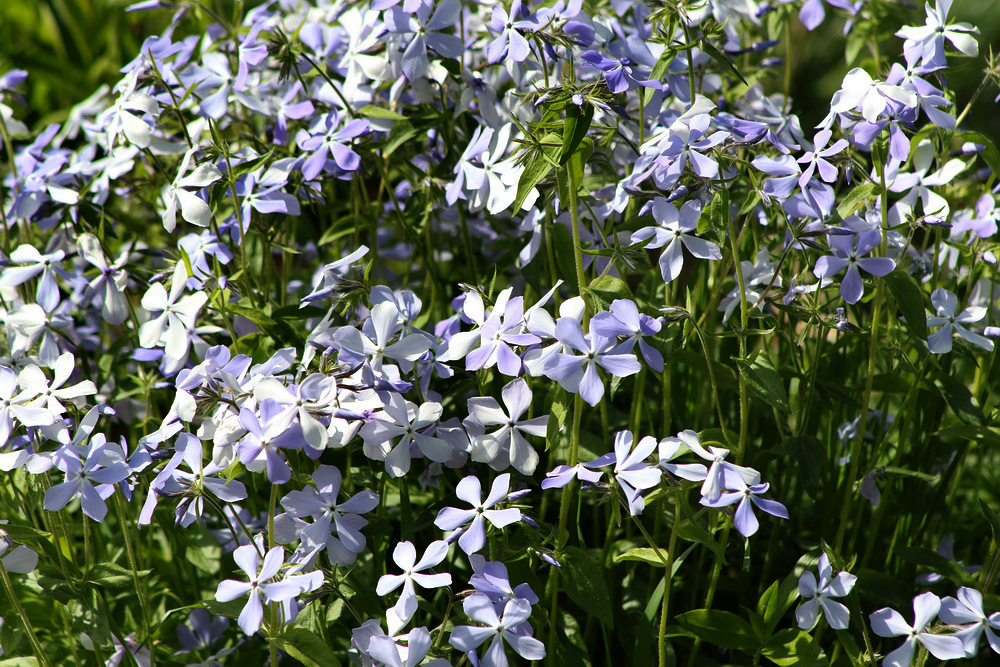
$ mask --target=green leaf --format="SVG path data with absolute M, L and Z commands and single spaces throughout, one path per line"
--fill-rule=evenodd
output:
M 994 543 L 996 546 L 1000 547 L 1000 518 L 997 514 L 984 500 L 980 499 L 980 503 L 983 513 L 987 520 L 990 526 Z
M 557 266 L 569 290 L 578 293 L 574 247 L 571 231 L 564 224 L 554 223 L 545 227 L 548 232 L 547 242 L 552 244 Z
M 992 141 L 984 135 L 978 132 L 962 132 L 957 135 L 964 141 L 970 141 L 974 143 L 983 144 L 985 148 L 981 155 L 994 174 L 1000 174 L 1000 152 Z
M 52 534 L 50 533 L 27 526 L 8 524 L 1 524 L 0 531 L 5 532 L 16 542 L 21 543 L 28 541 L 36 541 L 43 540 L 48 541 Z
M 341 663 L 335 652 L 324 643 L 322 639 L 311 631 L 301 628 L 293 628 L 282 633 L 276 640 L 283 649 L 290 655 L 308 667 L 338 667 Z
M 739 372 L 744 379 L 751 394 L 765 405 L 776 408 L 784 412 L 790 412 L 786 390 L 782 379 L 775 369 L 768 356 L 761 350 L 748 359 L 735 359 Z
M 699 609 L 681 614 L 676 617 L 676 621 L 685 629 L 705 642 L 719 647 L 742 651 L 753 654 L 761 645 L 750 624 L 735 614 L 726 611 L 716 610 Z
M 677 536 L 681 539 L 688 541 L 697 543 L 707 547 L 720 559 L 723 565 L 727 564 L 723 547 L 719 545 L 710 531 L 698 524 L 689 520 L 683 520 L 677 527 Z
M 947 375 L 941 375 L 935 378 L 935 384 L 950 407 L 961 421 L 978 426 L 984 426 L 986 418 L 981 407 L 976 402 L 971 392 L 966 384 Z
M 88 570 L 85 574 L 85 578 L 90 582 L 112 590 L 116 589 L 133 588 L 134 584 L 131 570 L 122 567 L 113 563 L 102 563 L 96 565 Z M 152 570 L 140 570 L 138 574 L 141 579 L 149 576 Z
M 406 142 L 417 135 L 419 130 L 413 123 L 408 120 L 402 120 L 394 124 L 394 125 L 381 149 L 382 156 L 387 158 Z
M 241 613 L 246 603 L 246 600 L 238 599 L 223 603 L 213 599 L 202 601 L 203 606 L 211 613 L 216 616 L 225 616 L 229 618 L 237 619 Z
M 914 278 L 904 271 L 897 268 L 882 279 L 887 287 L 909 328 L 918 338 L 926 340 L 927 336 L 926 317 L 924 307 L 924 295 Z
M 403 115 L 385 108 L 372 105 L 366 105 L 358 110 L 357 113 L 366 117 L 379 119 L 402 120 L 407 119 Z
M 727 223 L 727 219 L 729 200 L 725 191 L 720 191 L 715 195 L 704 209 L 698 221 L 697 228 L 697 232 L 700 236 L 711 229 L 720 230 L 725 230 Z
M 808 633 L 794 628 L 781 630 L 771 638 L 762 649 L 761 654 L 775 664 L 783 667 L 794 665 L 798 667 L 824 667 L 829 664 L 829 660 L 817 642 Z
M 269 163 L 274 153 L 273 149 L 265 154 L 239 163 L 233 166 L 229 179 L 233 182 L 240 177 L 255 170 L 260 166 Z M 189 274 L 191 272 L 189 265 Z
M 593 280 L 587 289 L 601 301 L 603 306 L 610 305 L 614 300 L 623 299 L 634 299 L 633 295 L 627 284 L 619 278 L 608 275 L 603 275 Z
M 823 453 L 825 449 L 823 443 L 814 436 L 792 436 L 781 443 L 779 450 L 783 453 L 792 456 L 798 464 L 801 478 L 804 489 L 811 498 L 815 499 L 820 489 L 821 474 L 824 458 Z
M 880 186 L 869 182 L 861 185 L 853 189 L 842 201 L 836 210 L 841 219 L 845 219 L 853 214 L 871 197 L 881 190 Z
M 636 561 L 645 563 L 657 567 L 665 567 L 663 560 L 661 560 L 654 549 L 647 547 L 631 548 L 627 551 L 614 557 L 614 562 Z M 660 552 L 665 559 L 666 556 L 665 551 L 661 549 Z
M 272 315 L 275 320 L 321 318 L 327 313 L 324 309 L 314 306 L 307 306 L 301 307 L 298 305 L 289 305 L 275 310 Z
M 559 386 L 556 391 L 556 395 L 550 407 L 550 412 L 546 430 L 546 450 L 550 449 L 555 445 L 562 427 L 565 422 L 568 411 L 568 395 L 566 391 Z
M 563 130 L 563 143 L 559 158 L 560 165 L 565 166 L 586 136 L 591 125 L 594 113 L 594 107 L 589 104 L 579 107 L 574 104 L 567 106 L 565 124 Z
M 905 546 L 897 548 L 897 553 L 902 559 L 914 564 L 924 566 L 944 576 L 958 586 L 976 586 L 975 578 L 965 571 L 963 567 L 956 562 L 939 554 L 935 551 L 924 547 L 909 547 Z
M 968 440 L 972 440 L 988 444 L 995 445 L 1000 444 L 1000 436 L 984 426 L 976 426 L 968 424 L 964 424 L 942 429 L 934 433 L 935 436 L 942 438 L 959 438 Z
M 793 573 L 780 581 L 775 581 L 764 593 L 758 602 L 757 611 L 763 619 L 767 635 L 772 634 L 783 616 L 794 603 L 798 596 L 798 579 Z
M 229 304 L 225 307 L 227 311 L 243 317 L 257 325 L 266 328 L 273 327 L 278 323 L 262 311 L 252 308 L 241 306 L 234 304 Z
M 745 86 L 750 87 L 750 85 L 738 70 L 729 58 L 706 39 L 702 39 L 699 43 L 699 48 L 740 80 Z
M 35 657 L 14 657 L 16 658 L 11 658 L 0 660 L 0 667 L 37 667 L 39 663 Z
M 555 160 L 562 148 L 562 138 L 554 133 L 550 133 L 541 138 L 541 144 L 551 144 L 538 148 L 530 148 L 530 153 L 518 183 L 517 195 L 512 208 L 512 212 L 520 211 L 525 200 L 535 186 L 552 171 L 556 162 Z
M 609 627 L 613 627 L 614 621 L 610 595 L 605 578 L 605 569 L 600 561 L 600 551 L 587 550 L 577 547 L 568 547 L 565 551 L 566 557 L 563 561 L 564 579 L 567 593 L 572 600 Z

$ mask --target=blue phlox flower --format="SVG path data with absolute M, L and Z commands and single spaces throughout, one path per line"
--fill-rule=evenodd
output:
M 477 663 L 482 667 L 504 667 L 509 663 L 505 653 L 505 645 L 509 645 L 518 655 L 528 660 L 542 660 L 546 655 L 544 644 L 531 636 L 518 634 L 517 629 L 526 622 L 531 612 L 531 605 L 527 600 L 519 598 L 509 600 L 503 608 L 502 615 L 497 613 L 493 603 L 486 594 L 476 593 L 466 598 L 463 608 L 467 616 L 474 621 L 483 624 L 478 626 L 455 626 L 449 639 L 450 644 L 461 651 L 468 653 L 473 652 L 487 641 L 493 640 Z
M 829 598 L 846 597 L 856 584 L 857 577 L 847 572 L 839 572 L 835 577 L 828 558 L 825 553 L 820 556 L 818 568 L 819 582 L 811 571 L 803 572 L 799 580 L 798 587 L 799 595 L 807 599 L 796 612 L 796 620 L 799 627 L 804 630 L 811 630 L 818 620 L 820 607 L 831 628 L 838 630 L 846 630 L 849 622 L 849 611 L 846 606 Z
M 941 599 L 932 593 L 926 592 L 913 599 L 914 623 L 911 627 L 895 609 L 883 608 L 870 614 L 869 619 L 872 629 L 876 635 L 887 638 L 901 636 L 906 637 L 903 644 L 885 656 L 882 665 L 893 667 L 910 667 L 919 641 L 935 658 L 942 660 L 956 659 L 965 657 L 965 650 L 961 639 L 954 636 L 946 636 L 932 633 L 926 630 L 941 609 Z
M 499 529 L 521 520 L 521 511 L 515 508 L 493 509 L 507 497 L 510 486 L 510 473 L 505 473 L 495 477 L 485 501 L 482 496 L 482 488 L 479 479 L 474 476 L 466 476 L 456 486 L 455 493 L 458 498 L 472 505 L 472 509 L 464 510 L 452 507 L 446 507 L 440 510 L 434 522 L 437 527 L 446 531 L 455 531 L 469 523 L 458 538 L 459 546 L 468 554 L 473 554 L 481 550 L 486 544 L 486 520 Z
M 985 631 L 988 644 L 993 651 L 1000 654 L 1000 637 L 995 631 L 1000 632 L 1000 611 L 987 616 L 984 610 L 982 592 L 968 587 L 960 587 L 955 597 L 942 598 L 939 618 L 947 624 L 963 626 L 953 635 L 962 641 L 966 657 L 974 657 L 978 652 L 980 639 Z

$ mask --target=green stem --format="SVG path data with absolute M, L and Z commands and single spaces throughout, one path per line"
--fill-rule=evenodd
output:
M 0 564 L 0 577 L 5 591 L 16 613 L 21 620 L 24 626 L 30 642 L 32 646 L 32 650 L 39 663 L 47 666 L 51 664 L 42 648 L 29 619 L 15 592 L 7 571 L 1 561 Z
M 150 663 L 152 666 L 154 659 L 154 649 L 148 604 L 147 592 L 140 582 L 138 566 L 130 531 L 126 507 L 121 492 L 117 491 L 115 495 L 115 502 L 124 535 L 125 545 L 136 593 L 139 598 L 145 636 L 145 640 L 149 646 Z
M 568 187 L 568 200 L 567 204 L 570 211 L 572 222 L 572 237 L 574 248 L 575 269 L 579 295 L 583 298 L 587 306 L 587 315 L 590 311 L 589 303 L 584 294 L 585 282 L 583 264 L 577 191 L 578 186 L 572 166 L 566 167 Z
M 574 410 L 571 440 L 567 463 L 571 468 L 577 464 L 583 408 L 583 400 L 579 393 L 574 396 Z M 567 532 L 567 527 L 572 495 L 573 485 L 568 485 L 563 488 L 560 506 L 559 520 L 556 538 L 557 549 L 563 547 L 563 534 Z M 553 568 L 550 575 L 551 597 L 550 622 L 550 643 L 554 642 L 555 638 L 558 607 L 559 579 L 559 568 Z

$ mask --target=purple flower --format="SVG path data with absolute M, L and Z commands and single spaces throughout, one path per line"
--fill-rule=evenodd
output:
M 314 518 L 313 523 L 304 525 L 299 532 L 304 545 L 313 555 L 325 549 L 333 565 L 344 566 L 352 564 L 366 548 L 366 538 L 360 531 L 369 522 L 359 515 L 373 511 L 379 503 L 379 496 L 370 490 L 362 490 L 346 501 L 338 502 L 342 479 L 340 471 L 334 466 L 320 465 L 312 476 L 315 487 L 307 486 L 299 491 L 292 491 L 281 500 L 281 504 L 290 517 L 297 519 L 308 517 Z
M 501 562 L 487 562 L 483 556 L 477 554 L 473 554 L 468 557 L 474 573 L 469 582 L 476 592 L 487 595 L 493 601 L 497 613 L 501 613 L 508 600 L 519 599 L 524 599 L 530 604 L 536 604 L 540 600 L 527 583 L 523 583 L 515 587 L 511 585 L 506 566 Z
M 306 180 L 315 180 L 321 173 L 333 171 L 330 156 L 337 167 L 345 172 L 353 172 L 360 168 L 360 156 L 345 144 L 351 140 L 367 132 L 369 128 L 368 121 L 361 119 L 353 119 L 341 128 L 340 117 L 334 110 L 316 119 L 309 131 L 301 131 L 297 137 L 297 143 L 302 150 L 311 153 L 302 164 L 302 173 Z
M 982 594 L 977 590 L 966 587 L 962 587 L 957 590 L 956 598 L 946 597 L 942 599 L 939 615 L 943 622 L 954 625 L 965 625 L 953 635 L 962 641 L 966 657 L 976 656 L 981 635 L 985 632 L 988 643 L 994 652 L 1000 654 L 1000 637 L 993 630 L 1000 631 L 1000 612 L 995 612 L 987 617 L 984 610 Z
M 371 458 L 385 462 L 385 468 L 392 477 L 400 477 L 410 470 L 412 447 L 431 460 L 443 463 L 451 460 L 453 449 L 447 442 L 432 435 L 434 426 L 441 417 L 442 407 L 440 403 L 426 402 L 419 406 L 404 399 L 400 394 L 392 393 L 383 405 L 384 411 L 364 424 L 361 429 L 365 454 Z M 393 445 L 393 440 L 398 437 L 399 441 Z
M 664 282 L 668 283 L 677 278 L 683 269 L 684 255 L 682 248 L 686 248 L 691 254 L 700 259 L 719 260 L 722 256 L 720 249 L 716 244 L 694 236 L 702 209 L 701 203 L 695 200 L 686 202 L 679 212 L 675 205 L 667 202 L 664 198 L 658 197 L 648 206 L 643 208 L 643 213 L 650 210 L 657 225 L 645 227 L 631 234 L 631 243 L 636 244 L 652 239 L 645 247 L 652 249 L 666 246 L 659 259 L 661 274 Z
M 526 39 L 518 30 L 534 31 L 539 27 L 537 19 L 529 14 L 527 8 L 523 6 L 521 0 L 513 0 L 509 14 L 500 3 L 493 5 L 491 20 L 487 27 L 493 33 L 499 33 L 497 37 L 488 45 L 486 50 L 487 62 L 495 64 L 507 59 L 519 63 L 524 61 L 530 53 L 530 47 Z
M 663 438 L 658 444 L 658 466 L 672 476 L 691 481 L 704 481 L 708 475 L 708 471 L 703 464 L 683 464 L 671 463 L 672 460 L 688 451 L 694 451 L 689 444 L 700 448 L 700 442 L 697 433 L 689 429 L 676 434 L 678 436 Z
M 819 583 L 811 571 L 802 572 L 798 585 L 799 594 L 804 598 L 808 598 L 796 612 L 796 621 L 802 630 L 812 630 L 818 619 L 820 606 L 830 626 L 838 631 L 847 629 L 849 621 L 849 611 L 846 606 L 829 598 L 847 596 L 855 585 L 857 577 L 847 572 L 840 572 L 835 577 L 828 558 L 825 553 L 820 556 L 818 568 L 819 576 Z
M 935 316 L 927 316 L 927 327 L 942 327 L 937 331 L 928 335 L 928 347 L 930 352 L 939 354 L 951 352 L 953 333 L 957 333 L 970 343 L 991 352 L 994 348 L 994 342 L 985 337 L 972 332 L 965 328 L 962 324 L 974 324 L 980 322 L 986 317 L 987 309 L 981 306 L 970 306 L 956 316 L 958 300 L 955 294 L 944 288 L 936 288 L 931 295 L 931 302 L 935 309 Z
M 828 240 L 834 255 L 819 257 L 813 270 L 814 275 L 819 279 L 830 278 L 847 268 L 847 272 L 841 284 L 840 294 L 847 303 L 853 305 L 862 297 L 864 290 L 860 270 L 878 277 L 883 277 L 895 269 L 895 263 L 892 259 L 880 257 L 864 257 L 881 244 L 881 230 L 875 229 L 854 236 L 844 235 L 831 235 Z
M 177 627 L 178 638 L 182 647 L 177 653 L 182 654 L 209 648 L 221 639 L 229 625 L 229 619 L 223 616 L 213 617 L 206 609 L 196 608 L 191 611 L 187 620 L 184 624 Z
M 471 419 L 483 426 L 501 425 L 499 430 L 473 438 L 472 460 L 490 463 L 498 471 L 510 465 L 526 476 L 533 474 L 538 462 L 538 454 L 527 441 L 522 433 L 538 437 L 545 437 L 548 420 L 547 416 L 521 420 L 522 415 L 530 408 L 532 394 L 525 380 L 520 378 L 507 384 L 502 391 L 503 402 L 507 409 L 506 414 L 493 397 L 477 397 L 469 399 L 468 404 Z
M 625 495 L 632 517 L 641 514 L 644 508 L 644 500 L 640 492 L 657 485 L 663 475 L 658 468 L 646 464 L 645 460 L 657 447 L 657 440 L 651 436 L 646 436 L 633 446 L 634 437 L 631 431 L 624 430 L 616 433 L 614 445 L 614 474 Z
M 247 407 L 243 407 L 239 414 L 239 423 L 247 432 L 239 442 L 238 451 L 240 460 L 250 471 L 259 472 L 266 470 L 268 480 L 273 484 L 285 484 L 291 479 L 291 469 L 279 449 L 301 449 L 305 444 L 300 427 L 289 428 L 276 418 L 281 411 L 281 405 L 272 399 L 266 399 L 260 402 L 260 417 Z
M 467 476 L 458 483 L 455 492 L 458 498 L 472 505 L 473 509 L 463 510 L 452 507 L 444 507 L 438 514 L 435 520 L 435 525 L 442 530 L 453 531 L 471 521 L 471 525 L 462 532 L 458 545 L 468 554 L 475 553 L 482 549 L 486 542 L 486 531 L 485 524 L 487 520 L 497 528 L 502 528 L 521 519 L 521 511 L 515 508 L 501 509 L 491 509 L 505 499 L 509 491 L 510 473 L 505 473 L 496 477 L 492 484 L 489 495 L 483 501 L 481 482 L 474 476 Z
M 542 342 L 539 337 L 530 333 L 521 333 L 523 314 L 523 296 L 510 299 L 502 309 L 497 306 L 479 330 L 481 345 L 466 356 L 466 370 L 478 370 L 491 367 L 495 364 L 498 370 L 506 376 L 516 377 L 521 372 L 521 358 L 511 350 L 511 345 L 528 346 Z
M 959 51 L 968 56 L 978 56 L 978 43 L 972 35 L 979 34 L 979 30 L 968 23 L 946 24 L 948 14 L 953 0 L 937 0 L 933 9 L 929 1 L 925 4 L 926 22 L 924 26 L 906 26 L 899 30 L 895 35 L 904 39 L 903 49 L 907 59 L 920 57 L 923 64 L 941 67 L 946 66 L 945 50 L 945 40 L 950 41 Z
M 414 583 L 424 588 L 434 588 L 451 585 L 453 579 L 449 573 L 427 574 L 422 572 L 436 566 L 447 556 L 448 543 L 444 541 L 435 541 L 428 546 L 420 560 L 416 561 L 416 552 L 412 543 L 405 541 L 397 544 L 393 552 L 393 560 L 404 573 L 397 575 L 383 575 L 379 580 L 376 587 L 376 595 L 384 596 L 402 586 L 403 588 L 399 599 L 392 609 L 404 623 L 413 617 L 418 604 Z
M 734 523 L 738 531 L 745 537 L 749 537 L 756 533 L 759 527 L 759 523 L 753 511 L 754 505 L 763 511 L 779 518 L 788 519 L 787 509 L 780 503 L 770 500 L 766 500 L 760 497 L 769 490 L 769 483 L 760 483 L 748 485 L 743 476 L 736 469 L 726 468 L 723 473 L 723 489 L 717 500 L 712 501 L 703 495 L 700 503 L 710 507 L 723 507 L 738 503 L 734 518 Z
M 505 644 L 510 645 L 518 655 L 528 660 L 540 660 L 545 658 L 546 654 L 543 643 L 527 634 L 519 634 L 518 630 L 525 624 L 531 613 L 531 606 L 527 600 L 519 598 L 509 600 L 503 608 L 502 615 L 498 615 L 489 596 L 478 592 L 466 598 L 463 608 L 469 618 L 484 625 L 481 626 L 461 626 L 455 627 L 449 639 L 451 645 L 466 653 L 473 651 L 492 638 L 492 642 L 478 663 L 482 667 L 505 667 L 508 663 L 504 648 Z
M 563 317 L 558 320 L 555 330 L 555 336 L 563 345 L 578 351 L 580 355 L 574 355 L 561 352 L 550 357 L 546 363 L 544 371 L 547 376 L 558 381 L 568 391 L 580 394 L 585 401 L 592 406 L 597 406 L 604 394 L 604 386 L 597 369 L 598 364 L 612 375 L 619 377 L 625 377 L 639 372 L 641 366 L 633 354 L 619 354 L 612 351 L 615 341 L 596 333 L 584 334 L 579 322 L 572 318 Z
M 875 80 L 862 68 L 854 68 L 844 78 L 841 89 L 835 94 L 831 103 L 831 112 L 840 114 L 859 109 L 862 116 L 868 121 L 874 123 L 878 117 L 886 108 L 890 100 L 898 102 L 907 107 L 917 107 L 917 96 L 913 91 L 899 86 Z
M 443 0 L 435 7 L 431 0 L 426 0 L 418 6 L 415 12 L 411 13 L 397 7 L 392 8 L 390 25 L 393 32 L 399 35 L 413 34 L 403 53 L 401 66 L 405 76 L 410 82 L 423 77 L 429 66 L 428 47 L 445 58 L 461 58 L 464 52 L 463 44 L 459 38 L 441 31 L 458 25 L 462 6 L 458 0 Z
M 600 461 L 600 466 L 607 465 L 611 462 L 599 459 L 595 462 L 581 463 L 574 466 L 558 465 L 553 470 L 546 473 L 546 479 L 541 482 L 541 489 L 561 488 L 570 483 L 574 478 L 578 478 L 583 482 L 595 484 L 603 477 L 603 471 L 593 470 L 592 466 Z
M 41 253 L 34 247 L 30 245 L 20 245 L 9 256 L 10 261 L 24 266 L 10 266 L 4 269 L 3 273 L 0 277 L 0 287 L 6 287 L 19 285 L 41 274 L 36 289 L 36 302 L 47 312 L 52 312 L 58 304 L 60 299 L 59 289 L 55 277 L 60 262 L 65 257 L 65 253 L 61 250 L 45 254 Z
M 95 434 L 87 446 L 65 445 L 54 453 L 54 466 L 65 473 L 65 481 L 50 488 L 45 492 L 44 509 L 51 511 L 58 511 L 67 505 L 72 499 L 80 497 L 84 514 L 98 522 L 102 522 L 107 513 L 106 499 L 114 493 L 115 485 L 127 478 L 133 472 L 118 450 L 108 447 L 104 434 Z
M 231 579 L 220 582 L 214 598 L 220 602 L 229 602 L 249 593 L 249 597 L 238 619 L 238 625 L 246 635 L 253 635 L 260 629 L 263 619 L 263 603 L 281 602 L 292 599 L 305 592 L 314 590 L 323 584 L 323 574 L 317 571 L 307 574 L 289 576 L 280 581 L 273 582 L 284 562 L 284 547 L 277 546 L 269 550 L 261 563 L 258 550 L 263 551 L 264 541 L 262 535 L 255 538 L 256 546 L 248 544 L 237 548 L 234 552 L 234 560 L 248 578 L 247 582 Z
M 637 341 L 643 357 L 650 367 L 658 372 L 663 372 L 663 358 L 660 352 L 644 341 L 643 337 L 652 336 L 658 333 L 662 326 L 659 320 L 644 314 L 639 313 L 636 305 L 632 300 L 619 299 L 612 302 L 608 311 L 597 313 L 591 320 L 590 325 L 591 331 L 607 338 L 626 337 L 624 341 L 614 348 L 611 352 L 631 353 Z
M 915 622 L 913 626 L 909 625 L 897 611 L 889 608 L 882 608 L 870 614 L 869 619 L 873 631 L 880 637 L 891 637 L 902 636 L 906 637 L 903 645 L 886 655 L 882 664 L 893 667 L 910 667 L 917 643 L 921 643 L 933 656 L 941 660 L 947 660 L 965 657 L 965 652 L 961 639 L 953 636 L 943 636 L 924 631 L 941 609 L 941 599 L 932 593 L 926 592 L 913 599 L 913 606 Z
M 619 58 L 608 58 L 594 50 L 588 50 L 582 54 L 582 58 L 587 64 L 604 72 L 605 80 L 609 90 L 613 94 L 624 93 L 639 86 L 656 89 L 660 88 L 660 83 L 648 80 L 650 73 L 649 69 L 639 67 L 629 55 L 624 55 Z

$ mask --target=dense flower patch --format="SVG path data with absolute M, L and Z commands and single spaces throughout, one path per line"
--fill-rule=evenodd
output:
M 982 61 L 976 28 L 950 16 L 950 0 L 916 9 L 888 0 L 686 0 L 486 4 L 456 0 L 280 0 L 250 5 L 149 0 L 129 9 L 172 12 L 171 28 L 146 40 L 113 89 L 98 91 L 58 124 L 29 129 L 17 118 L 30 73 L 10 70 L 0 78 L 3 351 L 0 360 L 0 572 L 6 601 L 0 647 L 23 664 L 220 664 L 224 662 L 391 665 L 648 664 L 906 665 L 1000 654 L 1000 529 L 995 344 L 1000 328 L 996 271 L 996 146 L 961 122 L 1000 74 L 990 52 L 982 86 L 964 101 L 946 86 L 948 67 Z M 792 100 L 788 90 L 793 40 L 827 21 L 841 22 L 851 56 L 832 100 Z M 830 110 L 818 128 L 803 128 L 795 109 L 806 102 Z

